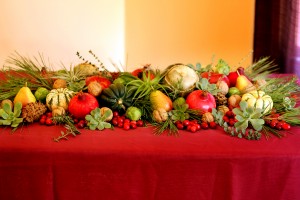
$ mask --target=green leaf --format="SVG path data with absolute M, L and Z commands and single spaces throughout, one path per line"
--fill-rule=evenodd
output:
M 111 124 L 106 122 L 104 122 L 104 126 L 106 129 L 111 128 Z
M 240 121 L 246 120 L 240 115 L 236 115 L 235 117 L 238 121 L 242 122 Z
M 6 119 L 10 116 L 2 109 L 0 109 L 0 116 L 4 119 Z
M 263 126 L 262 125 L 264 124 L 264 120 L 262 119 L 251 119 L 249 120 L 251 124 L 256 131 L 260 131 L 261 130 Z
M 243 111 L 242 113 L 241 109 L 237 108 L 235 108 L 232 110 L 235 115 L 238 115 L 243 116 Z
M 104 129 L 104 127 L 103 123 L 99 123 L 97 127 L 97 129 L 102 130 Z
M 107 110 L 103 113 L 105 114 L 103 115 L 106 120 L 110 115 L 111 117 L 112 111 L 111 110 Z
M 248 125 L 248 120 L 247 120 L 240 122 L 236 122 L 234 126 L 239 130 L 242 130 L 247 129 Z
M 251 118 L 254 119 L 260 118 L 262 116 L 261 111 L 261 109 L 255 109 L 254 113 L 251 115 Z
M 90 130 L 96 130 L 97 126 L 96 124 L 90 124 L 89 127 Z
M 11 125 L 11 120 L 0 120 L 1 124 L 4 125 Z
M 12 111 L 12 109 L 9 103 L 5 103 L 3 106 L 3 110 L 8 114 L 10 114 Z
M 240 104 L 239 104 L 242 111 L 245 111 L 248 106 L 247 102 L 245 101 L 241 101 Z
M 86 115 L 85 118 L 88 122 L 89 121 L 93 118 L 91 115 Z
M 21 110 L 22 110 L 22 103 L 20 102 L 16 102 L 18 103 L 14 104 L 14 111 Z

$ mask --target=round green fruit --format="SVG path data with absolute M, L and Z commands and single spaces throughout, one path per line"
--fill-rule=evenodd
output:
M 34 95 L 36 99 L 36 100 L 40 101 L 44 103 L 46 102 L 46 98 L 50 91 L 47 89 L 43 87 L 39 87 L 35 92 Z
M 137 121 L 138 120 L 141 118 L 142 114 L 141 110 L 139 108 L 133 106 L 129 107 L 126 111 L 125 116 L 131 120 Z
M 240 95 L 240 90 L 238 88 L 234 87 L 230 87 L 228 92 L 228 96 L 234 95 L 235 94 Z

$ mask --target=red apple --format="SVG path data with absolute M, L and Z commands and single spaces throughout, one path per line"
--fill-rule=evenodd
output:
M 230 87 L 234 87 L 236 85 L 236 81 L 239 75 L 238 74 L 235 70 L 234 72 L 230 72 L 227 76 L 229 80 L 230 84 Z

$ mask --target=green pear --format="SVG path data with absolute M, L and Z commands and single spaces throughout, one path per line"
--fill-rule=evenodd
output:
M 25 84 L 25 86 L 20 89 L 16 95 L 14 99 L 14 104 L 18 102 L 21 102 L 22 103 L 22 107 L 24 107 L 29 103 L 36 102 L 36 98 L 35 97 L 31 91 L 30 88 L 27 87 L 27 84 Z

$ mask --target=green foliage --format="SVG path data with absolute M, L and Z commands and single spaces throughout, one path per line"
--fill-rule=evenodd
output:
M 53 121 L 57 124 L 64 124 L 65 130 L 66 128 L 66 132 L 62 131 L 61 130 L 61 135 L 59 137 L 55 138 L 54 139 L 55 142 L 59 142 L 62 139 L 68 140 L 68 136 L 71 135 L 75 136 L 81 133 L 80 132 L 76 127 L 75 128 L 74 122 L 70 116 L 66 115 L 58 115 L 60 116 L 56 116 L 52 117 Z
M 172 120 L 175 121 L 182 121 L 186 119 L 189 119 L 190 116 L 189 113 L 187 113 L 189 107 L 188 104 L 185 103 L 185 99 L 182 97 L 178 97 L 173 103 L 173 110 L 170 111 L 169 114 L 170 115 Z
M 246 101 L 241 101 L 240 104 L 240 108 L 235 108 L 234 107 L 233 112 L 236 116 L 236 119 L 239 121 L 235 123 L 235 127 L 239 130 L 244 131 L 248 128 L 249 124 L 249 122 L 256 131 L 260 131 L 263 127 L 264 121 L 265 120 L 261 119 L 262 115 L 262 110 L 257 108 L 252 107 L 248 107 L 248 105 Z
M 106 128 L 111 128 L 111 124 L 105 121 L 111 114 L 111 112 L 110 110 L 106 110 L 101 116 L 101 113 L 100 108 L 95 108 L 97 109 L 92 110 L 89 116 L 88 114 L 85 118 L 88 122 L 88 124 L 87 124 L 90 130 L 94 130 L 99 129 L 97 130 L 102 130 Z
M 216 110 L 218 109 L 213 108 L 212 110 L 212 114 L 216 123 L 221 126 L 223 126 L 224 122 L 223 118 L 224 114 L 223 112 Z
M 216 72 L 220 73 L 221 74 L 228 75 L 230 71 L 230 67 L 223 59 L 219 59 L 218 62 L 215 67 L 216 68 Z
M 278 112 L 284 112 L 290 110 L 294 108 L 296 104 L 295 99 L 291 98 L 290 99 L 291 94 L 299 94 L 300 90 L 300 86 L 297 82 L 297 77 L 293 76 L 287 76 L 283 77 L 274 78 L 267 80 L 267 84 L 260 88 L 273 99 L 273 106 L 276 110 Z
M 65 67 L 61 70 L 57 71 L 54 77 L 55 78 L 62 79 L 66 81 L 68 87 L 67 88 L 75 92 L 78 92 L 86 89 L 85 84 L 85 79 L 86 77 L 84 73 L 79 70 L 77 70 L 71 66 L 69 70 L 64 66 L 62 67 Z
M 152 91 L 159 89 L 164 89 L 165 87 L 164 85 L 160 84 L 161 79 L 162 81 L 163 76 L 160 75 L 158 71 L 156 75 L 151 81 L 151 75 L 150 73 L 146 74 L 146 72 L 143 72 L 142 77 L 142 79 L 138 79 L 130 81 L 126 86 L 132 90 L 136 91 L 135 92 L 133 96 L 133 99 L 134 101 L 146 98 L 147 99 Z
M 198 82 L 196 84 L 196 88 L 202 90 L 206 91 L 212 94 L 213 95 L 215 95 L 219 92 L 219 88 L 218 90 L 216 84 L 210 84 L 208 80 L 209 79 L 203 78 Z
M 4 104 L 2 109 L 0 109 L 0 125 L 3 125 L 10 126 L 15 129 L 12 130 L 16 130 L 16 129 L 19 125 L 19 124 L 23 122 L 23 118 L 21 117 L 20 117 L 22 109 L 22 103 L 18 102 L 14 105 L 14 110 L 12 111 L 10 104 L 6 103 Z

